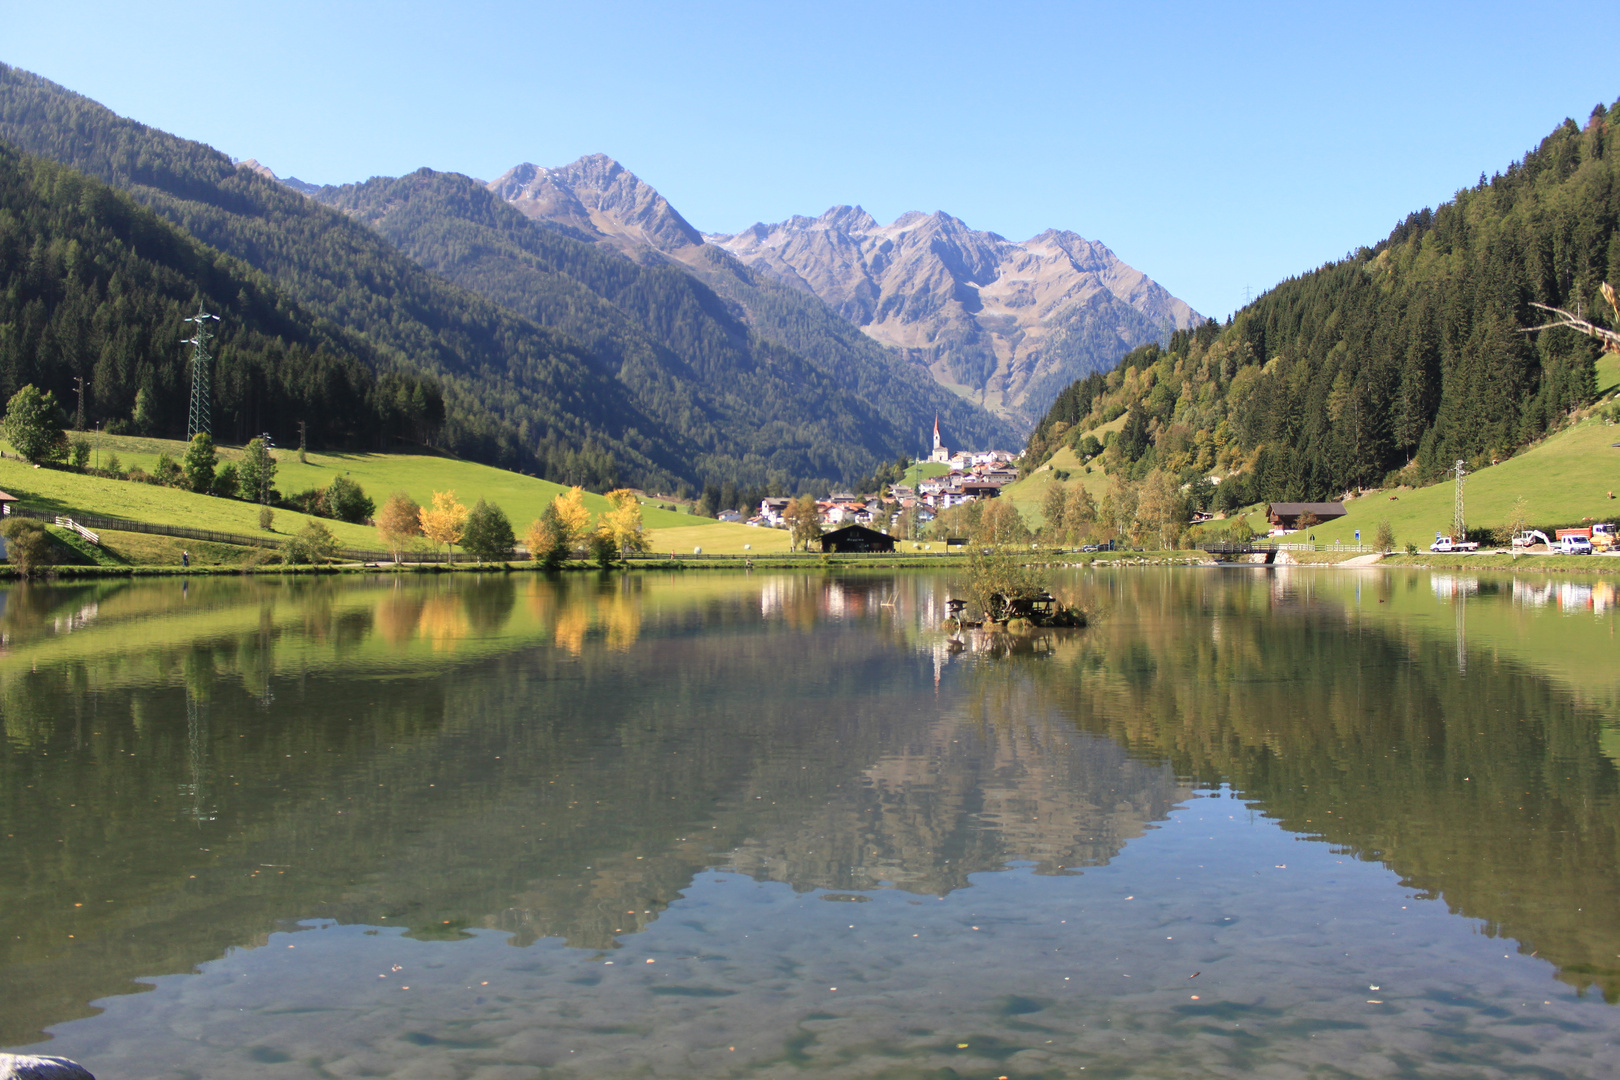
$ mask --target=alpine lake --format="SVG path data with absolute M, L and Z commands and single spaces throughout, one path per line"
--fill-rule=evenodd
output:
M 1096 615 L 1089 629 L 1011 634 L 939 629 L 959 582 L 930 572 L 726 572 L 175 579 L 9 587 L 0 604 L 0 1048 L 73 1057 L 102 1080 L 133 1078 L 948 1077 L 1614 1077 L 1620 1065 L 1620 650 L 1615 584 L 1597 579 L 1389 570 L 1234 567 L 1058 570 L 1052 592 Z

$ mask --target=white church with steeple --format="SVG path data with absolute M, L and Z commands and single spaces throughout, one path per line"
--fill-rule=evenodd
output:
M 934 463 L 948 464 L 950 460 L 950 451 L 942 444 L 938 418 L 936 414 L 933 430 L 933 443 L 931 455 L 928 460 Z

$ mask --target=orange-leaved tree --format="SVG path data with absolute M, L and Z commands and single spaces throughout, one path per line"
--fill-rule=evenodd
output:
M 402 491 L 390 496 L 376 518 L 376 526 L 383 543 L 393 553 L 396 564 L 400 561 L 401 553 L 413 538 L 422 535 L 420 514 L 422 509 L 409 495 Z

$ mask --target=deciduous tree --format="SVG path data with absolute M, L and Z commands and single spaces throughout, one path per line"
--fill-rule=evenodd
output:
M 39 522 L 19 517 L 8 517 L 0 527 L 0 534 L 6 538 L 8 560 L 22 578 L 31 577 L 45 567 L 52 565 L 55 561 L 52 538 Z
M 647 551 L 649 542 L 643 531 L 642 507 L 635 492 L 630 489 L 616 489 L 607 493 L 611 508 L 603 519 L 603 525 L 608 531 L 617 550 L 623 553 Z
M 186 480 L 193 492 L 207 494 L 212 492 L 215 480 L 218 456 L 212 436 L 206 432 L 197 432 L 190 441 L 182 465 Z
M 269 447 L 262 438 L 253 438 L 244 448 L 243 456 L 238 468 L 238 491 L 241 498 L 246 501 L 267 503 L 275 501 L 274 479 L 277 469 L 277 462 Z
M 1509 545 L 1513 538 L 1522 534 L 1531 527 L 1531 521 L 1529 503 L 1522 495 L 1515 499 L 1506 516 L 1503 527 L 1506 537 L 1502 542 Z
M 338 549 L 337 540 L 323 522 L 313 519 L 308 521 L 302 529 L 287 540 L 283 549 L 283 555 L 289 563 L 303 563 L 319 564 L 334 557 Z
M 1377 527 L 1374 540 L 1374 546 L 1378 551 L 1387 553 L 1395 549 L 1396 542 L 1392 527 L 1389 520 L 1385 519 L 1380 521 Z
M 568 530 L 560 514 L 555 500 L 544 508 L 540 518 L 531 524 L 525 535 L 525 542 L 532 559 L 541 563 L 549 570 L 556 569 L 566 560 L 571 549 L 568 540 Z
M 331 482 L 322 494 L 325 511 L 333 518 L 355 524 L 364 523 L 375 511 L 375 502 L 365 494 L 362 486 L 347 475 L 340 475 Z
M 492 561 L 509 556 L 515 542 L 515 538 L 510 522 L 499 506 L 480 498 L 467 515 L 462 538 L 463 546 L 481 562 L 487 559 Z
M 1187 516 L 1185 500 L 1173 476 L 1163 470 L 1155 469 L 1150 471 L 1141 488 L 1137 516 L 1142 528 L 1155 537 L 1159 550 L 1167 550 L 1173 547 L 1185 526 Z
M 1042 497 L 1042 513 L 1045 525 L 1044 532 L 1053 543 L 1061 543 L 1065 541 L 1068 531 L 1065 519 L 1065 510 L 1068 499 L 1068 489 L 1066 484 L 1055 481 L 1049 483 Z
M 582 486 L 575 486 L 555 497 L 552 504 L 556 511 L 561 531 L 559 535 L 564 549 L 570 551 L 581 543 L 589 532 L 590 513 L 584 502 L 584 494 Z
M 453 563 L 453 545 L 461 542 L 469 513 L 468 508 L 458 502 L 454 490 L 434 492 L 432 498 L 433 504 L 431 508 L 424 507 L 419 510 L 418 517 L 422 533 L 437 546 L 447 546 Z
M 395 563 L 399 562 L 403 551 L 414 538 L 422 535 L 420 514 L 421 508 L 407 493 L 400 491 L 391 495 L 376 518 L 376 525 L 380 537 L 387 548 L 394 554 Z
M 1096 521 L 1098 516 L 1098 508 L 1095 501 L 1083 483 L 1076 483 L 1069 488 L 1064 511 L 1064 528 L 1070 536 L 1077 539 L 1084 535 Z
M 22 457 L 37 464 L 63 461 L 66 457 L 68 446 L 64 429 L 66 419 L 52 392 L 40 390 L 28 383 L 13 394 L 8 403 L 5 418 L 0 423 L 0 433 Z
M 980 515 L 978 539 L 983 543 L 999 546 L 1028 541 L 1029 532 L 1019 512 L 1010 500 L 997 497 L 985 501 Z
M 809 543 L 820 538 L 822 532 L 819 520 L 819 511 L 813 496 L 806 494 L 790 502 L 784 514 L 790 533 L 790 548 L 794 550 L 807 549 Z

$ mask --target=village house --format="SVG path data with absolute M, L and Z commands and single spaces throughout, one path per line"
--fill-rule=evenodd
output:
M 1001 484 L 988 480 L 964 480 L 960 486 L 960 493 L 968 499 L 977 498 L 993 498 L 998 497 Z
M 774 497 L 763 499 L 760 505 L 759 516 L 770 527 L 785 527 L 785 515 L 788 507 L 792 500 L 787 498 Z

